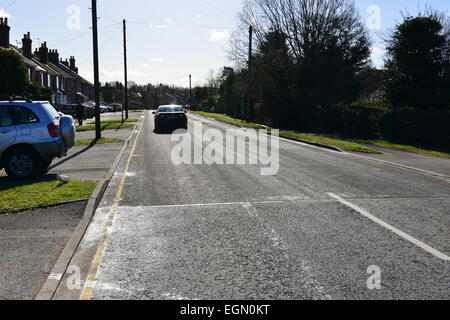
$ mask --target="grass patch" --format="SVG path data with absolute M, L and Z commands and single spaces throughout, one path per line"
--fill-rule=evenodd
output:
M 64 202 L 88 199 L 96 187 L 96 182 L 91 182 L 74 180 L 67 183 L 59 181 L 43 181 L 9 182 L 3 183 L 0 187 L 1 196 L 0 203 L 0 215 L 17 210 L 53 205 Z
M 134 126 L 136 125 L 124 123 L 126 124 L 118 123 L 105 123 L 101 124 L 101 131 L 108 130 L 114 130 L 127 129 L 134 128 Z M 85 125 L 87 126 L 82 126 L 76 127 L 76 131 L 79 132 L 94 131 L 95 129 L 95 125 Z
M 88 139 L 77 140 L 76 142 L 76 146 L 88 146 L 92 145 L 101 144 L 116 143 L 121 142 L 123 141 L 119 139 L 107 138 L 103 137 L 99 139 L 92 138 Z
M 380 151 L 364 146 L 354 143 L 352 143 L 336 139 L 320 136 L 309 135 L 290 132 L 280 132 L 280 136 L 284 136 L 309 142 L 316 143 L 333 146 L 341 149 L 347 151 L 352 151 L 356 152 L 378 154 L 383 154 Z
M 423 154 L 446 158 L 450 158 L 450 153 L 446 152 L 438 151 L 435 150 L 412 146 L 392 143 L 388 141 L 382 140 L 371 140 L 353 139 L 352 141 L 359 143 L 360 143 L 377 146 L 381 147 L 406 151 Z
M 120 119 L 116 119 L 112 120 L 103 120 L 102 119 L 101 124 L 118 123 L 122 123 L 122 120 Z M 123 121 L 126 123 L 135 123 L 139 121 L 138 119 L 133 118 Z M 88 125 L 95 125 L 95 122 L 89 122 Z
M 297 139 L 309 142 L 316 143 L 333 146 L 342 149 L 342 150 L 359 152 L 363 153 L 382 154 L 380 151 L 364 146 L 336 139 L 321 136 L 317 136 L 302 134 L 291 132 L 283 132 L 279 132 L 281 137 L 285 137 Z M 256 124 L 243 122 L 239 120 L 234 119 L 226 115 L 222 114 L 203 112 L 193 111 L 192 113 L 207 117 L 213 118 L 230 124 L 237 125 L 250 128 L 259 129 L 266 129 L 271 130 L 271 128 L 267 128 Z
M 224 114 L 213 113 L 194 111 L 192 111 L 192 113 L 197 114 L 201 116 L 212 118 L 213 118 L 220 121 L 234 125 L 251 128 L 258 129 L 264 129 L 265 127 L 256 124 L 244 122 L 241 121 L 230 117 Z

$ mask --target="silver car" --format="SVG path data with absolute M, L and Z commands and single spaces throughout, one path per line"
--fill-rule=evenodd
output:
M 72 117 L 58 113 L 52 105 L 48 102 L 14 101 L 0 101 L 0 169 L 4 168 L 6 172 L 10 177 L 18 179 L 27 179 L 38 175 L 46 170 L 55 158 L 60 158 L 67 155 L 67 151 L 75 145 L 75 129 Z

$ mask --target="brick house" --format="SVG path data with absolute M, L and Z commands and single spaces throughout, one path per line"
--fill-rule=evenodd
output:
M 79 75 L 75 57 L 70 57 L 69 61 L 60 59 L 57 49 L 49 49 L 46 42 L 42 43 L 41 46 L 32 53 L 32 40 L 29 32 L 23 36 L 21 48 L 10 44 L 10 28 L 7 18 L 0 18 L 0 48 L 14 51 L 21 56 L 27 68 L 27 71 L 30 81 L 44 88 L 50 89 L 53 93 L 53 102 L 57 104 L 73 104 L 80 101 L 85 102 L 94 99 L 94 85 Z

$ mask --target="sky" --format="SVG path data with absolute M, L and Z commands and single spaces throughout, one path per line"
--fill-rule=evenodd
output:
M 226 50 L 229 44 L 228 39 L 237 22 L 237 16 L 242 8 L 243 0 L 98 0 L 100 67 L 100 82 L 123 81 L 123 47 L 122 20 L 127 19 L 127 35 L 129 80 L 141 84 L 151 83 L 156 84 L 162 83 L 188 87 L 189 74 L 192 74 L 193 85 L 202 84 L 208 76 L 211 69 L 216 70 L 231 63 L 227 58 Z M 30 32 L 34 48 L 45 40 L 49 49 L 57 49 L 61 57 L 66 58 L 75 55 L 80 74 L 89 80 L 93 79 L 92 61 L 91 0 L 0 0 L 0 16 L 9 17 L 12 44 L 20 43 L 24 33 Z M 372 61 L 375 66 L 382 66 L 384 53 L 384 45 L 379 37 L 380 32 L 393 27 L 401 18 L 401 12 L 406 11 L 413 14 L 427 5 L 442 11 L 450 12 L 450 0 L 355 0 L 355 4 L 360 11 L 362 21 L 369 27 L 373 43 L 372 48 Z

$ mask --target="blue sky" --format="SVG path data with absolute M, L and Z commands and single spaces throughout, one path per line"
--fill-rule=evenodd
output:
M 128 21 L 128 41 L 129 79 L 139 83 L 166 83 L 187 86 L 189 73 L 193 74 L 194 84 L 203 82 L 208 75 L 210 69 L 216 70 L 231 63 L 227 60 L 225 49 L 228 45 L 227 36 L 236 24 L 236 17 L 242 6 L 242 0 L 102 0 L 98 1 L 101 82 L 123 79 L 123 58 L 121 22 L 125 17 Z M 9 15 L 11 30 L 11 42 L 20 41 L 24 33 L 30 31 L 35 48 L 39 42 L 47 41 L 48 47 L 59 51 L 62 57 L 76 56 L 81 75 L 92 80 L 92 52 L 90 0 L 0 0 L 0 16 Z M 427 4 L 438 9 L 450 12 L 450 0 L 356 0 L 356 6 L 360 9 L 362 20 L 373 24 L 374 8 L 380 8 L 381 17 L 381 30 L 391 27 L 401 18 L 400 11 L 408 10 L 412 15 Z M 379 28 L 371 31 L 374 42 L 373 60 L 376 65 L 382 64 L 383 45 L 378 39 Z M 79 9 L 80 24 L 76 23 Z

